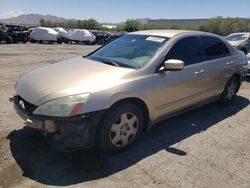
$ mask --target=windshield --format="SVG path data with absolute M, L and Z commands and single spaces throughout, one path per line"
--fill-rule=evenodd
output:
M 145 35 L 134 35 L 130 34 L 121 37 L 108 44 L 95 52 L 89 56 L 87 58 L 105 63 L 116 66 L 127 67 L 138 69 L 145 66 L 156 54 L 164 45 L 170 38 Z
M 250 37 L 249 36 L 248 34 L 234 34 L 230 35 L 224 38 L 228 41 L 237 41 L 246 40 Z

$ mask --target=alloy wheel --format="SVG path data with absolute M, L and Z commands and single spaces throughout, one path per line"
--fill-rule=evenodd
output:
M 122 147 L 128 145 L 135 137 L 138 131 L 138 120 L 135 114 L 131 113 L 132 112 L 128 112 L 120 115 L 113 123 L 110 130 L 110 140 L 113 145 L 117 147 Z
M 227 90 L 227 92 L 226 99 L 227 97 L 230 102 L 236 93 L 237 84 L 234 80 L 228 85 Z

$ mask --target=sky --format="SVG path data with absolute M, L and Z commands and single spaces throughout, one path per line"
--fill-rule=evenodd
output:
M 218 16 L 229 17 L 233 17 L 250 18 L 250 0 L 0 0 L 0 18 L 5 18 L 14 17 L 22 14 L 37 13 L 45 15 L 53 15 L 66 18 L 85 19 L 94 18 L 101 22 L 121 22 L 130 19 L 140 18 L 163 19 L 186 19 L 209 18 Z

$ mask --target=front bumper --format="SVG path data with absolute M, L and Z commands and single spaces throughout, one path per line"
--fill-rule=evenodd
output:
M 16 96 L 10 99 L 11 102 L 13 102 L 14 108 L 17 113 L 21 118 L 25 120 L 25 125 L 29 127 L 37 129 L 44 135 L 46 139 L 50 144 L 53 149 L 61 151 L 68 151 L 91 148 L 95 144 L 95 134 L 100 118 L 105 111 L 101 111 L 73 117 L 59 118 L 34 115 L 26 110 L 20 103 L 20 97 Z

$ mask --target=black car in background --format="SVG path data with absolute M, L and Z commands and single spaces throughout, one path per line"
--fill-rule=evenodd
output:
M 108 31 L 94 30 L 90 30 L 90 31 L 94 36 L 95 34 L 96 40 L 96 44 L 103 45 L 109 42 L 122 36 L 126 34 L 126 32 L 116 32 Z
M 4 42 L 8 44 L 21 42 L 24 43 L 28 42 L 29 38 L 29 35 L 28 28 L 24 26 L 18 25 L 8 25 L 0 24 L 0 42 Z

